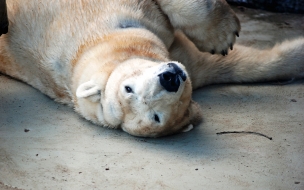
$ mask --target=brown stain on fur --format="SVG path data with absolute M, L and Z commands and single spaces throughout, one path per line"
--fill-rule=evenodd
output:
M 108 42 L 111 42 L 109 43 L 115 45 L 117 44 L 118 45 L 114 52 L 116 54 L 125 54 L 127 58 L 128 57 L 133 57 L 133 56 L 146 58 L 158 60 L 162 60 L 164 58 L 150 50 L 151 50 L 157 45 L 151 40 L 149 41 L 139 38 L 126 39 L 126 40 L 110 37 Z
M 14 62 L 13 57 L 8 53 L 6 48 L 5 45 L 5 41 L 3 40 L 0 42 L 4 44 L 1 44 L 0 45 L 0 72 L 10 75 L 12 77 L 14 77 L 18 79 L 20 78 L 16 75 L 19 73 L 22 73 L 22 68 L 17 64 L 13 64 Z
M 114 33 L 115 34 L 110 34 L 104 37 L 97 40 L 92 41 L 88 41 L 80 46 L 79 47 L 75 56 L 71 63 L 72 68 L 74 68 L 82 54 L 91 48 L 100 44 L 108 44 L 109 48 L 112 48 L 112 52 L 110 56 L 115 56 L 117 61 L 123 61 L 127 59 L 137 57 L 142 58 L 146 58 L 152 60 L 166 60 L 168 58 L 158 53 L 157 48 L 162 49 L 164 48 L 159 46 L 157 43 L 152 40 L 131 34 L 131 35 L 118 34 Z

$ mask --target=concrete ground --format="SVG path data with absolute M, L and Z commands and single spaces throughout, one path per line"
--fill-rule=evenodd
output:
M 0 189 L 160 189 L 235 189 L 271 189 L 275 190 L 284 189 L 304 189 L 304 80 L 297 81 L 287 85 L 279 83 L 232 85 L 216 85 L 203 88 L 194 92 L 193 98 L 201 104 L 205 121 L 191 132 L 157 139 L 136 138 L 118 130 L 112 130 L 93 125 L 80 117 L 69 107 L 56 103 L 33 88 L 25 84 L 2 75 L 0 79 Z M 238 42 L 244 44 L 265 47 L 288 38 L 294 38 L 304 34 L 304 15 L 278 14 L 235 7 L 242 24 L 242 31 Z M 252 134 L 215 134 L 224 131 L 252 131 L 272 137 L 272 141 L 263 136 Z

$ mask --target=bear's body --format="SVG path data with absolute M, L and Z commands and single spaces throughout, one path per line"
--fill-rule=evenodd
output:
M 278 45 L 271 49 L 261 50 L 236 45 L 228 56 L 212 55 L 208 52 L 228 55 L 228 48 L 232 48 L 240 29 L 239 21 L 224 0 L 193 1 L 147 0 L 121 0 L 113 1 L 99 0 L 77 1 L 70 0 L 64 1 L 49 1 L 27 0 L 21 1 L 7 0 L 9 22 L 9 33 L 0 37 L 0 72 L 21 80 L 31 85 L 57 101 L 72 106 L 85 118 L 97 124 L 115 128 L 121 128 L 132 135 L 157 137 L 191 129 L 193 124 L 200 118 L 200 109 L 191 99 L 192 90 L 208 84 L 235 82 L 250 82 L 303 77 L 304 69 L 304 38 Z

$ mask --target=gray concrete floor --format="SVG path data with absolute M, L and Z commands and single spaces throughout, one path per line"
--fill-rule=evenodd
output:
M 204 122 L 189 133 L 185 133 L 158 139 L 147 139 L 133 137 L 119 130 L 112 130 L 93 125 L 80 117 L 70 108 L 56 103 L 36 90 L 25 84 L 2 75 L 0 79 L 0 189 L 162 189 L 282 189 L 304 189 L 304 153 L 303 149 L 304 141 L 304 79 L 287 85 L 276 83 L 241 85 L 218 85 L 205 87 L 194 92 L 193 98 L 201 104 L 204 116 Z M 288 38 L 294 38 L 304 34 L 304 15 L 278 14 L 261 11 L 235 8 L 242 22 L 242 32 L 238 42 L 243 44 L 265 47 Z M 224 131 L 254 131 L 270 136 L 273 140 L 260 136 L 249 134 L 233 134 L 219 135 L 215 133 Z

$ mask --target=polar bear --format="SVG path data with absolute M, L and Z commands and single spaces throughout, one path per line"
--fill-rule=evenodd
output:
M 113 1 L 101 0 L 79 0 L 53 1 L 25 0 L 19 1 L 7 0 L 7 9 L 9 21 L 9 33 L 0 37 L 0 72 L 21 80 L 36 88 L 56 101 L 74 107 L 75 111 L 93 123 L 111 128 L 120 128 L 133 136 L 157 137 L 190 130 L 201 120 L 200 107 L 191 98 L 192 90 L 213 83 L 250 82 L 303 77 L 304 69 L 304 38 L 281 44 L 267 50 L 260 50 L 233 44 L 241 28 L 237 17 L 224 0 L 117 0 Z

